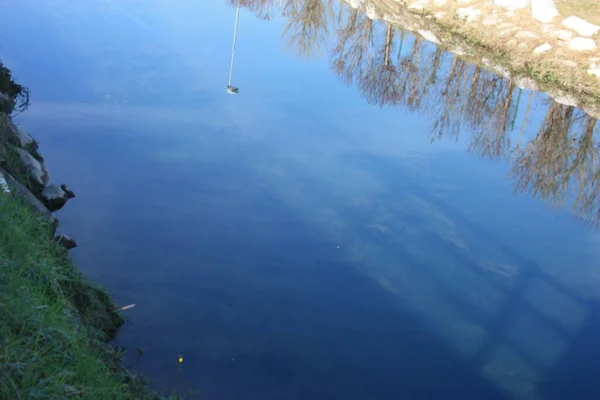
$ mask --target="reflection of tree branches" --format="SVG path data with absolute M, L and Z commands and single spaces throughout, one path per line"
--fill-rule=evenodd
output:
M 568 198 L 573 203 L 576 213 L 587 221 L 600 221 L 600 189 L 599 146 L 593 137 L 598 122 L 580 110 L 554 103 L 549 104 L 548 110 L 535 138 L 525 144 L 525 130 L 533 102 L 533 92 L 529 95 L 515 147 L 511 149 L 511 136 L 521 99 L 522 90 L 516 88 L 512 82 L 480 66 L 473 65 L 403 32 L 397 35 L 398 28 L 368 19 L 360 10 L 341 5 L 338 14 L 334 16 L 331 0 L 283 0 L 283 12 L 289 19 L 286 32 L 291 44 L 304 56 L 324 49 L 331 24 L 336 23 L 335 43 L 330 54 L 331 67 L 342 79 L 345 84 L 356 83 L 369 103 L 420 109 L 428 105 L 437 116 L 432 129 L 433 138 L 458 134 L 466 129 L 475 133 L 469 139 L 469 150 L 484 157 L 497 158 L 513 155 L 512 175 L 516 178 L 517 190 L 546 199 L 558 204 Z M 278 0 L 240 0 L 241 4 L 263 17 L 268 17 L 272 8 L 280 5 Z M 398 58 L 390 56 L 397 51 Z M 237 0 L 229 0 L 233 5 Z
M 495 159 L 505 156 L 510 148 L 510 137 L 508 134 L 508 122 L 511 111 L 512 100 L 514 87 L 511 83 L 506 91 L 504 102 L 498 102 L 496 106 L 492 111 L 487 123 L 484 124 L 480 131 L 473 136 L 469 146 L 469 151 L 474 152 L 481 156 Z
M 373 22 L 357 9 L 352 9 L 348 18 L 343 28 L 339 29 L 336 34 L 337 39 L 337 43 L 333 48 L 330 56 L 332 68 L 342 79 L 345 84 L 350 85 L 355 79 L 363 74 L 364 67 L 371 59 L 371 51 L 373 43 Z
M 595 224 L 600 220 L 600 175 L 598 161 L 599 146 L 594 141 L 594 131 L 597 121 L 580 110 L 553 102 L 550 106 L 537 136 L 528 146 L 517 153 L 511 172 L 517 181 L 517 191 L 526 192 L 535 197 L 541 197 L 549 200 L 556 205 L 562 204 L 567 198 L 571 197 L 574 209 L 584 219 Z
M 307 57 L 321 53 L 327 45 L 328 28 L 329 20 L 333 15 L 332 0 L 288 0 L 284 9 L 284 13 L 287 17 L 288 21 L 284 31 L 283 36 L 287 36 L 290 46 L 294 46 L 300 56 Z
M 231 6 L 235 6 L 239 3 L 240 6 L 249 10 L 254 14 L 260 19 L 270 20 L 271 16 L 272 9 L 279 6 L 279 0 L 227 0 L 227 3 Z

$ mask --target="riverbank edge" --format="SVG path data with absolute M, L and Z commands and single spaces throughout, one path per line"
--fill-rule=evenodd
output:
M 2 351 L 0 355 L 0 398 L 12 399 L 39 398 L 136 399 L 164 399 L 161 395 L 151 390 L 144 380 L 126 369 L 121 363 L 122 349 L 116 349 L 109 344 L 124 321 L 117 307 L 106 290 L 88 281 L 72 262 L 68 250 L 76 245 L 72 239 L 64 235 L 57 235 L 58 220 L 52 213 L 63 206 L 74 194 L 65 186 L 48 185 L 49 177 L 36 141 L 13 122 L 12 113 L 26 110 L 29 102 L 29 92 L 12 79 L 10 71 L 0 61 L 0 339 Z
M 466 19 L 457 18 L 454 12 L 461 4 L 447 3 L 447 12 L 440 14 L 437 9 L 429 8 L 426 2 L 417 2 L 418 6 L 402 0 L 342 0 L 351 7 L 362 11 L 371 21 L 381 20 L 398 27 L 434 44 L 464 60 L 482 67 L 510 80 L 520 89 L 544 92 L 558 103 L 563 105 L 579 107 L 595 119 L 600 119 L 600 80 L 586 71 L 574 69 L 569 82 L 564 79 L 564 74 L 560 74 L 555 71 L 564 71 L 565 66 L 544 61 L 543 54 L 524 60 L 519 60 L 513 57 L 511 48 L 501 46 L 494 36 L 494 32 L 478 30 L 468 23 Z

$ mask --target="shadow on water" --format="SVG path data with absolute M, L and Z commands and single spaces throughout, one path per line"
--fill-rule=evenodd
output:
M 431 141 L 466 135 L 468 151 L 481 158 L 508 160 L 515 190 L 545 200 L 554 206 L 571 205 L 575 219 L 598 228 L 600 220 L 600 175 L 597 119 L 582 110 L 547 98 L 544 94 L 522 89 L 514 82 L 468 62 L 382 21 L 372 21 L 359 10 L 338 2 L 326 0 L 240 0 L 240 4 L 261 18 L 268 19 L 280 12 L 287 20 L 284 37 L 288 45 L 295 47 L 300 56 L 307 57 L 327 52 L 332 69 L 344 83 L 357 88 L 368 102 L 383 107 L 400 107 L 432 115 Z M 467 297 L 476 289 L 451 285 L 442 279 L 437 267 L 402 247 L 395 248 L 397 258 L 404 261 L 412 273 L 431 283 L 443 300 L 454 305 L 467 320 L 476 321 L 484 332 L 475 352 L 460 355 L 444 342 L 427 337 L 417 317 L 402 315 L 390 330 L 400 332 L 404 344 L 387 347 L 388 355 L 398 355 L 411 362 L 403 366 L 392 360 L 376 373 L 388 387 L 369 393 L 374 398 L 498 398 L 504 396 L 490 388 L 480 378 L 485 375 L 509 397 L 563 399 L 578 393 L 577 398 L 592 399 L 600 396 L 596 375 L 600 369 L 600 357 L 597 339 L 600 335 L 600 306 L 569 287 L 538 264 L 504 243 L 484 226 L 472 221 L 464 213 L 429 194 L 404 176 L 402 185 L 444 212 L 453 216 L 458 225 L 476 235 L 481 242 L 498 249 L 509 262 L 508 266 L 484 265 L 469 253 L 431 234 L 421 234 L 447 256 L 448 264 L 459 264 L 484 284 L 501 293 L 502 302 L 491 312 L 483 311 Z M 396 181 L 403 176 L 396 163 L 359 154 L 351 157 L 353 162 Z M 387 299 L 381 303 L 394 303 L 398 297 L 390 290 L 382 290 L 382 285 L 356 275 L 355 279 Z M 435 356 L 426 360 L 410 355 L 436 342 Z M 579 322 L 564 323 L 565 308 L 581 316 Z M 430 397 L 423 397 L 422 378 L 432 379 Z M 381 313 L 382 324 L 394 324 L 387 311 Z M 390 387 L 394 372 L 403 377 L 399 385 Z M 562 316 L 551 310 L 555 300 L 562 304 Z M 534 104 L 545 104 L 541 114 L 534 114 Z M 356 338 L 351 342 L 359 348 L 368 344 Z M 460 392 L 464 382 L 470 382 L 471 391 Z M 455 383 L 451 379 L 458 370 L 464 371 Z M 340 208 L 349 217 L 355 210 Z M 377 247 L 379 238 L 373 238 L 372 247 Z M 405 333 L 407 325 L 417 333 Z M 516 374 L 525 379 L 513 381 Z M 548 304 L 539 304 L 539 299 L 547 300 Z M 358 319 L 378 316 L 366 314 Z M 368 267 L 356 265 L 358 271 Z M 386 353 L 375 358 L 386 359 Z

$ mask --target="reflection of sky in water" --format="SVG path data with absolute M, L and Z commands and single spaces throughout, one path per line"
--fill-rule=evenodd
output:
M 598 365 L 596 316 L 587 302 L 598 297 L 598 236 L 574 223 L 562 210 L 550 210 L 539 201 L 514 194 L 505 163 L 482 160 L 463 152 L 464 139 L 429 142 L 430 118 L 422 114 L 367 106 L 355 90 L 341 86 L 325 60 L 299 61 L 282 51 L 282 20 L 258 21 L 242 10 L 234 82 L 242 89 L 239 97 L 225 95 L 234 11 L 218 2 L 112 1 L 38 3 L 27 1 L 9 6 L 2 55 L 17 77 L 32 88 L 33 106 L 19 119 L 40 141 L 54 179 L 70 184 L 79 196 L 61 214 L 62 227 L 81 243 L 73 254 L 81 268 L 111 289 L 122 304 L 137 303 L 120 338 L 129 348 L 144 347 L 145 353 L 135 366 L 162 387 L 183 379 L 209 398 L 279 399 L 330 398 L 564 398 L 577 387 L 583 400 L 599 394 L 589 375 Z M 182 376 L 175 375 L 174 357 L 181 352 L 186 358 Z M 534 113 L 539 120 L 544 109 L 538 104 Z

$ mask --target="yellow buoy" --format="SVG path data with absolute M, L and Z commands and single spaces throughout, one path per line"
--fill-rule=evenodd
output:
M 183 357 L 179 356 L 177 360 L 178 363 L 180 364 L 184 362 L 184 361 Z

